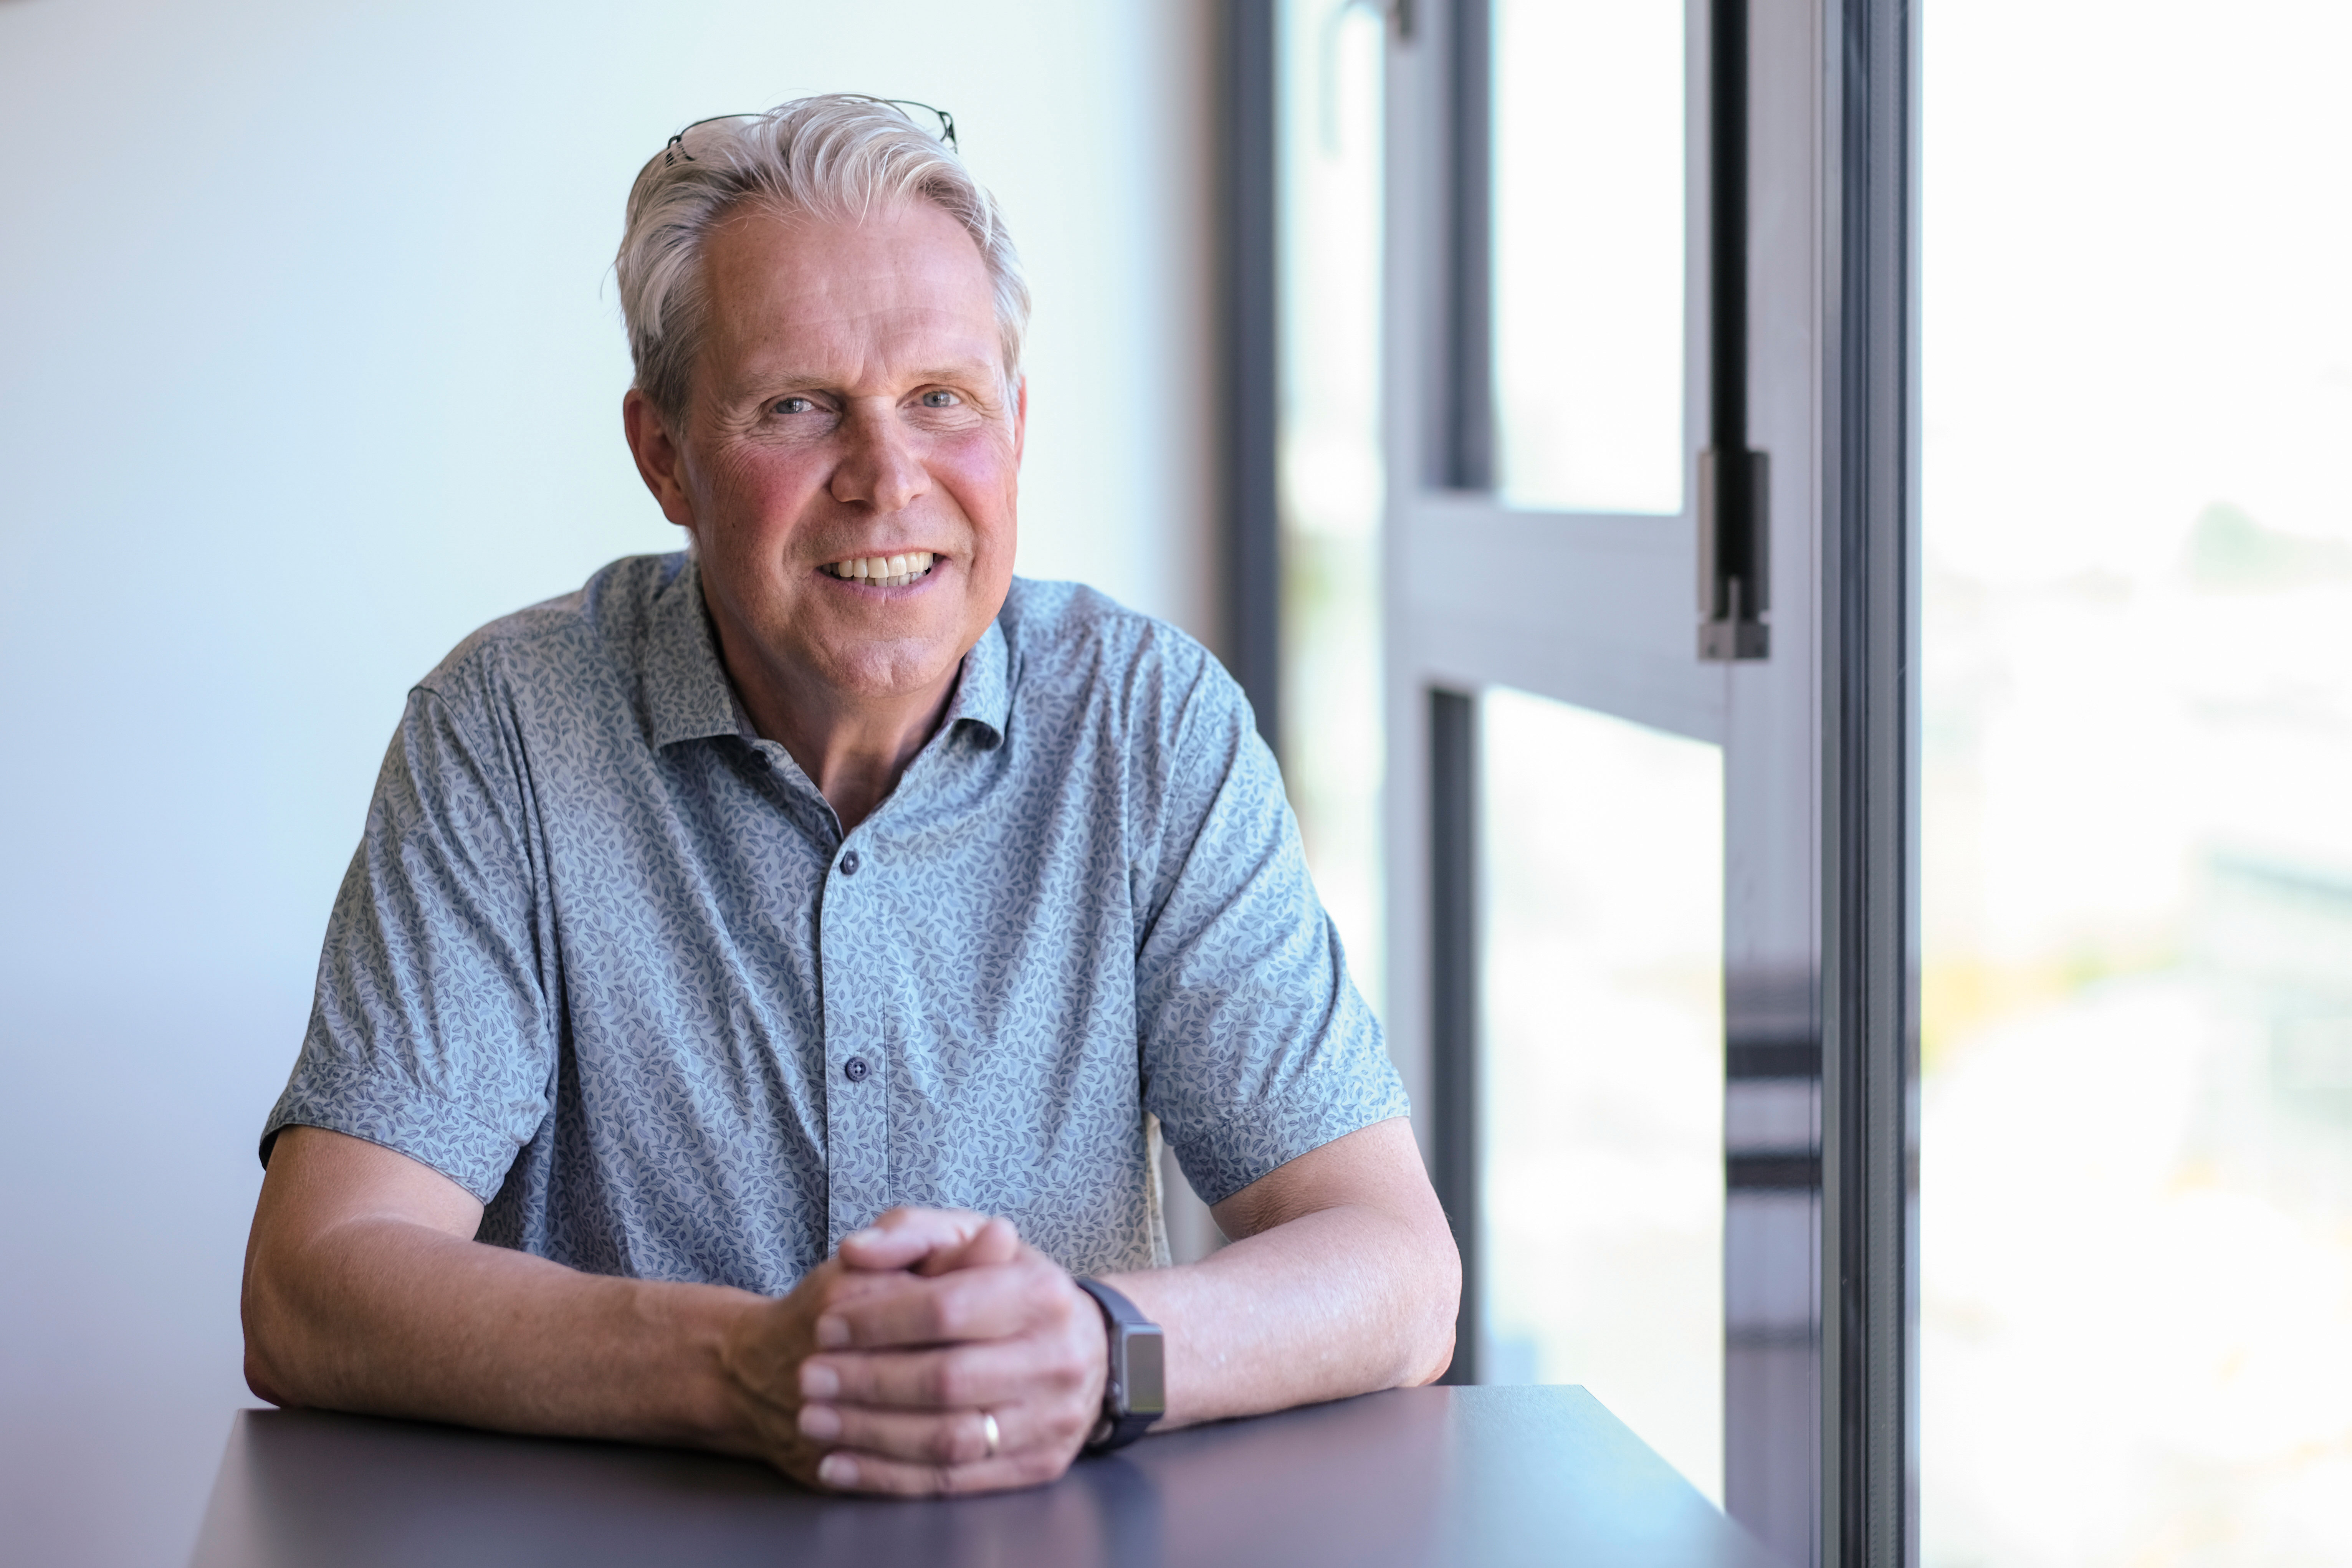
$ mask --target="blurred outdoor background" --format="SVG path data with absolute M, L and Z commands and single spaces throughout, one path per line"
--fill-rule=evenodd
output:
M 1924 47 L 1925 938 L 1921 1214 L 1925 1550 L 1929 1568 L 2139 1568 L 2352 1563 L 2352 104 L 2339 76 L 2352 51 L 2352 8 L 2330 0 L 2252 0 L 2228 6 L 2079 0 L 1972 0 L 1927 10 Z

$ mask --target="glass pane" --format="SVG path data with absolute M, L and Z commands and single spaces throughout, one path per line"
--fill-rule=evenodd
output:
M 2352 49 L 2352 6 L 2268 0 L 2166 16 L 2084 0 L 1979 0 L 1936 10 L 1925 42 L 1925 1060 L 1921 1194 L 1923 1547 L 1930 1565 L 2292 1564 L 2352 1563 L 2352 502 L 2343 479 L 2352 429 L 2352 102 L 2339 78 Z
M 1533 509 L 1679 513 L 1684 488 L 1685 49 L 1682 0 L 1492 0 L 1494 345 L 1497 487 L 1507 504 Z
M 1317 886 L 1343 941 L 1358 985 L 1377 1009 L 1381 1004 L 1380 799 L 1383 747 L 1379 563 L 1382 499 L 1380 403 L 1383 17 L 1352 0 L 1286 0 L 1280 14 L 1279 425 L 1285 776 Z
M 1712 1499 L 1722 1498 L 1724 1079 L 1721 982 L 1723 781 L 1719 749 L 1539 698 L 1498 688 L 1481 707 L 1486 1050 L 1481 1077 L 1486 1382 L 1581 1383 Z

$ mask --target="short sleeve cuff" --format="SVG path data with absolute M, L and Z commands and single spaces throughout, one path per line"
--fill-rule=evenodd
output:
M 347 1068 L 303 1062 L 271 1112 L 260 1142 L 265 1152 L 279 1131 L 289 1125 L 313 1126 L 364 1140 L 415 1160 L 450 1177 L 486 1205 L 496 1197 L 520 1150 L 513 1137 L 428 1089 L 399 1078 Z
M 1356 1076 L 1344 1095 L 1333 1097 L 1329 1082 L 1316 1081 L 1299 1085 L 1285 1098 L 1249 1106 L 1221 1122 L 1208 1136 L 1176 1143 L 1175 1152 L 1187 1178 L 1203 1202 L 1213 1205 L 1293 1160 L 1363 1128 L 1411 1114 L 1410 1103 L 1392 1065 L 1381 1058 L 1379 1071 Z

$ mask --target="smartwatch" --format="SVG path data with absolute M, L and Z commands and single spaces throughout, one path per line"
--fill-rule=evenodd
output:
M 1163 1331 L 1122 1294 L 1095 1279 L 1080 1278 L 1073 1281 L 1096 1300 L 1105 1318 L 1108 1352 L 1108 1374 L 1105 1390 L 1103 1416 L 1086 1445 L 1088 1451 L 1100 1452 L 1119 1447 L 1137 1440 L 1165 1412 Z

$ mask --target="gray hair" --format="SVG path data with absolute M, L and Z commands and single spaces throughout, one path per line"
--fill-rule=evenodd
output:
M 1008 392 L 1015 386 L 1031 300 L 1018 258 L 994 199 L 968 172 L 959 156 L 887 101 L 859 95 L 827 94 L 790 100 L 762 114 L 724 118 L 691 126 L 644 165 L 632 187 L 615 269 L 635 373 L 635 384 L 675 428 L 685 419 L 709 304 L 700 258 L 708 237 L 745 201 L 835 220 L 862 221 L 872 212 L 914 199 L 927 200 L 958 221 L 977 245 L 990 278 Z

